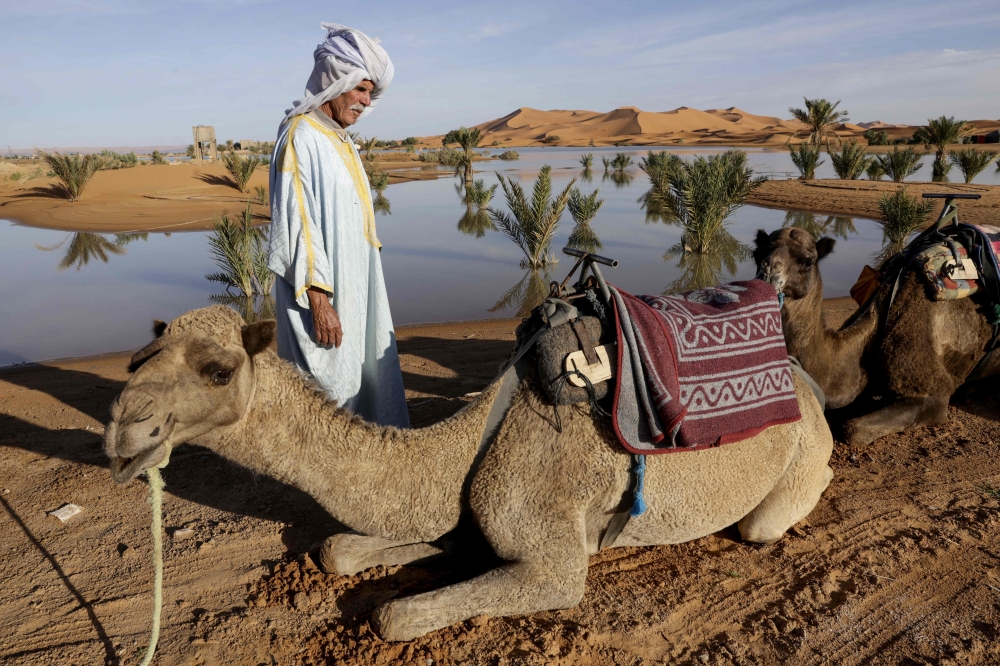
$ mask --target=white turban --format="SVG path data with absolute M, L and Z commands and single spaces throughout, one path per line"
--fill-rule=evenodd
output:
M 388 54 L 378 43 L 359 31 L 334 23 L 322 23 L 321 28 L 328 30 L 326 40 L 318 45 L 314 53 L 315 64 L 312 74 L 307 82 L 304 97 L 293 102 L 292 107 L 286 111 L 286 118 L 311 112 L 330 100 L 352 89 L 364 80 L 370 80 L 374 85 L 371 95 L 371 103 L 358 118 L 368 115 L 393 79 L 394 69 Z

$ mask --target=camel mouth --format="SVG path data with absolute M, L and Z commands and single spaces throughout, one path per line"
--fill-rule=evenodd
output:
M 167 458 L 169 451 L 169 446 L 161 443 L 133 457 L 113 457 L 111 461 L 111 474 L 114 481 L 119 484 L 125 484 L 147 469 L 163 462 Z

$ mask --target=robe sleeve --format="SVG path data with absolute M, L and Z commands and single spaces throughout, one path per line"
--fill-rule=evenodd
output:
M 321 227 L 322 208 L 314 193 L 313 185 L 321 176 L 321 168 L 315 140 L 299 125 L 300 117 L 292 119 L 282 141 L 280 134 L 272 160 L 271 183 L 271 217 L 269 268 L 293 287 L 296 303 L 303 308 L 309 309 L 307 288 L 316 287 L 333 294 L 335 288 L 333 268 L 330 264 Z

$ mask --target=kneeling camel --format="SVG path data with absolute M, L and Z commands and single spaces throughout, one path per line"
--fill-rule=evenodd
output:
M 328 572 L 349 575 L 374 565 L 406 564 L 441 551 L 432 543 L 457 526 L 462 511 L 469 511 L 504 565 L 465 582 L 383 604 L 374 612 L 373 623 L 386 640 L 408 640 L 477 615 L 506 616 L 575 606 L 583 596 L 589 554 L 593 554 L 628 488 L 630 459 L 603 420 L 590 414 L 590 406 L 560 407 L 562 432 L 552 427 L 553 406 L 545 403 L 529 374 L 517 389 L 493 443 L 477 467 L 475 460 L 488 414 L 498 391 L 496 382 L 459 413 L 428 428 L 404 430 L 370 424 L 331 403 L 294 368 L 267 349 L 275 329 L 272 321 L 246 325 L 232 310 L 219 306 L 184 313 L 133 358 L 131 378 L 112 406 L 104 443 L 116 482 L 123 483 L 166 459 L 173 445 L 190 441 L 305 491 L 352 531 L 330 537 L 321 550 L 321 562 Z M 708 450 L 648 456 L 645 484 L 648 513 L 629 522 L 614 546 L 674 544 L 699 538 L 736 523 L 744 540 L 772 543 L 813 509 L 830 480 L 831 434 L 813 392 L 795 377 L 802 420 L 773 427 L 750 439 Z
M 927 297 L 921 277 L 905 268 L 895 298 L 891 299 L 893 281 L 880 285 L 868 307 L 857 312 L 838 330 L 827 329 L 822 318 L 823 285 L 818 262 L 831 253 L 836 242 L 831 238 L 816 239 L 805 230 L 785 228 L 769 234 L 758 230 L 754 254 L 759 276 L 785 295 L 782 311 L 783 330 L 789 354 L 796 357 L 825 392 L 828 408 L 850 407 L 843 434 L 848 444 L 867 444 L 880 437 L 918 426 L 944 423 L 950 398 L 982 360 L 993 331 L 983 312 L 984 304 L 981 295 L 955 300 L 933 301 Z M 979 373 L 983 377 L 1000 372 L 1000 354 L 996 354 Z

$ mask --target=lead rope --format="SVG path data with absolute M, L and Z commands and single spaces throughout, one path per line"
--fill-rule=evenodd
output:
M 160 631 L 160 621 L 162 602 L 163 565 L 162 548 L 163 544 L 162 533 L 162 505 L 163 489 L 165 485 L 159 470 L 160 467 L 165 467 L 169 459 L 170 448 L 168 446 L 168 457 L 160 465 L 147 469 L 146 473 L 149 484 L 152 515 L 151 527 L 153 544 L 154 583 L 153 614 L 150 641 L 140 666 L 149 666 L 155 653 Z

